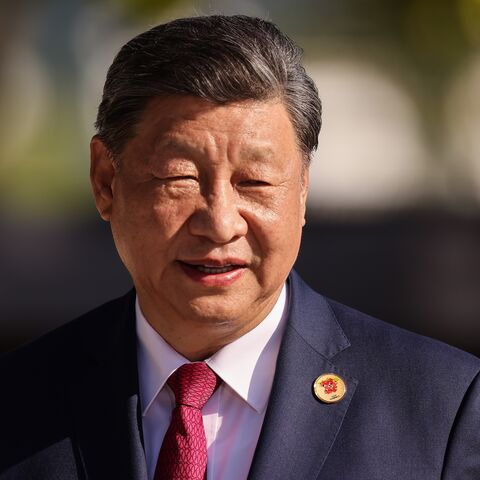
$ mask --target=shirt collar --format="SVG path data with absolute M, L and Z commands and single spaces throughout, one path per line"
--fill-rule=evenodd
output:
M 286 314 L 288 310 L 287 287 L 285 283 L 275 305 L 266 318 L 253 329 L 233 342 L 225 346 L 205 361 L 219 377 L 246 402 L 259 413 L 265 410 L 272 386 L 277 358 L 286 321 Z M 153 328 L 144 317 L 137 296 L 136 303 L 136 327 L 138 343 L 138 354 L 139 382 L 142 410 L 144 416 L 172 373 L 182 365 L 190 362 L 170 346 Z

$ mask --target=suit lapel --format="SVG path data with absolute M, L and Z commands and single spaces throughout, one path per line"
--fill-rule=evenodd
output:
M 87 331 L 96 333 L 95 338 L 86 338 L 83 343 L 87 352 L 72 381 L 70 390 L 74 436 L 79 462 L 83 464 L 88 479 L 125 478 L 135 480 L 146 480 L 147 476 L 142 440 L 139 410 L 134 303 L 135 295 L 133 291 L 124 298 L 108 305 L 99 311 L 92 320 L 99 325 Z
M 336 367 L 330 359 L 350 345 L 324 298 L 312 292 L 294 272 L 289 279 L 290 293 L 288 322 L 278 359 L 275 377 L 263 426 L 248 479 L 259 480 L 267 478 L 298 479 L 308 480 L 317 478 L 339 431 L 358 382 L 347 372 Z M 342 400 L 334 404 L 324 404 L 317 400 L 313 393 L 313 381 L 323 373 L 335 373 L 343 378 L 347 386 L 347 392 Z

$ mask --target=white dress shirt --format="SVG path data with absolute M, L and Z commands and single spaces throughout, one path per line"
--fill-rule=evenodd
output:
M 285 284 L 273 309 L 259 325 L 235 341 L 225 346 L 205 361 L 223 381 L 202 410 L 208 453 L 207 480 L 246 480 L 249 471 L 263 422 L 275 372 L 276 362 L 285 325 L 287 306 L 287 288 Z M 138 342 L 138 367 L 143 429 L 148 478 L 153 479 L 158 456 L 163 439 L 170 423 L 171 413 L 175 405 L 175 399 L 173 393 L 166 383 L 170 375 L 178 368 L 189 361 L 170 346 L 150 325 L 142 314 L 137 297 L 136 306 L 136 326 Z

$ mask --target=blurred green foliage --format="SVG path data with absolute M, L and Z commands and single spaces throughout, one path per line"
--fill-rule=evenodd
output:
M 443 135 L 441 112 L 442 101 L 452 78 L 466 61 L 480 51 L 480 0 L 322 0 L 297 0 L 293 6 L 290 0 L 259 0 L 252 3 L 252 13 L 257 14 L 263 12 L 306 47 L 308 56 L 314 58 L 325 54 L 324 44 L 339 42 L 338 52 L 345 57 L 353 58 L 359 55 L 372 61 L 397 66 L 391 68 L 398 82 L 405 85 L 406 79 L 414 77 L 421 88 L 410 93 L 418 105 L 425 122 L 433 132 L 432 139 L 441 139 Z M 42 116 L 42 121 L 26 144 L 15 150 L 11 158 L 0 144 L 0 211 L 25 210 L 39 212 L 67 212 L 87 204 L 90 209 L 88 178 L 88 145 L 84 133 L 78 102 L 70 101 L 77 94 L 75 80 L 60 80 L 72 82 L 57 92 L 55 101 Z M 211 8 L 222 12 L 222 0 L 216 1 L 213 6 L 206 0 L 109 0 L 71 1 L 71 18 L 66 19 L 70 8 L 60 0 L 44 0 L 41 5 L 33 1 L 25 2 L 20 9 L 15 9 L 13 1 L 0 2 L 0 17 L 5 28 L 0 36 L 0 62 L 6 48 L 16 41 L 24 45 L 30 40 L 30 47 L 49 70 L 52 66 L 46 60 L 51 52 L 43 51 L 34 36 L 25 36 L 21 29 L 7 29 L 10 23 L 5 19 L 11 17 L 11 25 L 23 25 L 24 31 L 35 30 L 39 9 L 61 10 L 61 14 L 49 16 L 49 21 L 56 22 L 43 27 L 52 35 L 73 35 L 73 29 L 60 28 L 60 22 L 75 24 L 79 10 L 100 8 L 114 19 L 106 34 L 115 39 L 120 28 L 139 31 L 153 25 L 179 7 L 188 15 Z M 52 69 L 49 74 L 54 85 L 63 74 Z M 72 38 L 57 37 L 54 42 L 61 43 L 73 42 Z M 248 6 L 238 5 L 239 12 L 248 13 Z M 0 95 L 20 95 L 2 90 Z M 225 4 L 230 14 L 233 5 L 229 2 Z M 0 123 L 0 142 L 5 134 Z M 57 65 L 69 60 L 60 58 Z
M 129 16 L 132 20 L 149 22 L 152 18 L 156 18 L 163 12 L 174 5 L 180 2 L 177 0 L 108 0 L 112 7 L 124 12 L 125 15 Z
M 461 23 L 463 27 L 463 31 L 473 47 L 480 47 L 480 0 L 459 0 L 457 3 Z

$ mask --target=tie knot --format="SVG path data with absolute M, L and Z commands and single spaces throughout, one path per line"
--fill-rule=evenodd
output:
M 170 377 L 167 382 L 174 393 L 177 405 L 181 405 L 193 407 L 201 410 L 214 392 L 219 383 L 219 378 L 210 368 L 205 362 L 196 362 L 195 363 L 185 364 L 176 370 Z

